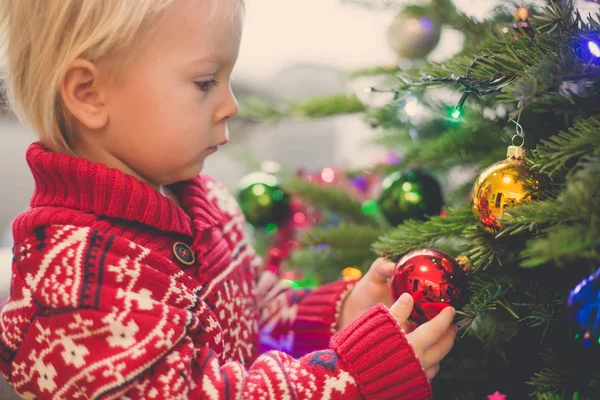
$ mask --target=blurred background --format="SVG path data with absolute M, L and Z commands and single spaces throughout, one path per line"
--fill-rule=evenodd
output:
M 429 1 L 373 1 L 374 6 L 365 8 L 350 0 L 247 0 L 247 13 L 240 56 L 234 75 L 234 91 L 240 97 L 254 95 L 275 100 L 301 100 L 316 96 L 340 93 L 356 93 L 364 100 L 364 89 L 373 84 L 367 79 L 350 80 L 347 73 L 365 67 L 398 63 L 397 57 L 386 41 L 387 31 L 400 6 L 411 3 L 425 5 Z M 329 165 L 351 169 L 371 165 L 385 156 L 385 148 L 365 145 L 374 134 L 360 114 L 314 120 L 290 119 L 268 123 L 233 122 L 230 127 L 232 138 L 231 142 L 210 158 L 204 171 L 220 180 L 231 189 L 235 189 L 239 179 L 248 172 L 249 159 L 278 161 L 284 167 L 294 170 L 301 167 L 309 171 L 317 170 Z M 19 123 L 11 113 L 0 112 L 0 239 L 0 247 L 12 246 L 9 231 L 11 220 L 26 207 L 33 188 L 33 181 L 24 159 L 24 151 L 35 138 L 31 130 Z M 460 50 L 464 39 L 463 33 L 444 27 L 438 44 L 428 57 L 429 61 L 443 61 Z M 454 0 L 456 7 L 461 11 L 477 19 L 483 19 L 494 7 L 507 2 L 498 0 Z M 596 5 L 582 0 L 578 6 L 581 11 L 598 9 Z
M 299 100 L 315 96 L 354 91 L 362 94 L 369 81 L 350 82 L 346 73 L 359 68 L 397 62 L 397 57 L 385 40 L 387 30 L 396 13 L 395 9 L 369 9 L 338 0 L 248 0 L 246 21 L 240 56 L 234 75 L 234 90 L 238 96 L 255 95 L 275 100 L 282 99 Z M 209 159 L 205 171 L 223 182 L 231 189 L 235 189 L 239 179 L 248 172 L 247 156 L 259 160 L 274 160 L 291 169 L 302 167 L 313 171 L 328 165 L 351 168 L 370 165 L 384 155 L 385 150 L 374 146 L 364 147 L 374 132 L 363 121 L 362 115 L 356 115 L 312 120 L 293 119 L 263 124 L 241 122 L 230 125 L 232 141 Z M 4 233 L 2 245 L 10 247 L 12 239 L 6 236 L 11 220 L 27 206 L 33 187 L 33 181 L 24 158 L 25 149 L 35 138 L 31 130 L 20 124 L 10 113 L 1 113 L 0 121 L 0 233 Z M 442 60 L 460 49 L 462 41 L 462 33 L 444 29 L 437 47 L 430 55 L 431 60 Z M 456 5 L 462 10 L 481 19 L 500 1 L 492 0 L 457 0 Z

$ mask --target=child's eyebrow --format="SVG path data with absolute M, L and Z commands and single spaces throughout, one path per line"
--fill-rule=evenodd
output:
M 209 55 L 204 55 L 196 58 L 191 61 L 191 64 L 196 65 L 206 64 L 213 63 L 220 63 L 223 61 L 223 57 L 221 55 L 215 54 L 207 54 Z

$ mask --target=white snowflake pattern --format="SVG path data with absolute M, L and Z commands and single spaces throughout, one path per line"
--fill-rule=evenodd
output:
M 31 244 L 27 244 L 19 247 L 20 258 L 19 261 L 21 261 L 21 262 L 30 257 L 31 257 Z
M 240 285 L 233 281 L 227 281 L 222 284 L 221 290 L 215 292 L 215 312 L 221 325 L 229 327 L 223 332 L 225 344 L 224 356 L 227 361 L 231 361 L 244 362 L 244 359 L 249 359 L 252 355 L 253 343 L 249 338 L 257 334 L 258 330 L 258 324 L 253 313 L 251 290 L 245 281 Z
M 111 336 L 106 339 L 111 347 L 119 347 L 126 348 L 131 346 L 136 342 L 135 337 L 136 334 L 139 330 L 139 328 L 135 322 L 131 321 L 126 325 L 118 321 L 114 321 L 109 324 L 109 328 L 111 332 Z
M 35 364 L 35 368 L 39 375 L 37 382 L 39 387 L 41 391 L 53 392 L 57 386 L 54 380 L 57 374 L 56 370 L 51 363 L 45 364 L 39 359 Z
M 222 184 L 212 181 L 208 181 L 206 185 L 210 192 L 209 196 L 214 198 L 217 200 L 218 206 L 223 212 L 231 216 L 239 214 L 239 207 L 235 199 L 230 193 Z
M 85 365 L 85 356 L 89 355 L 89 350 L 83 345 L 76 345 L 71 338 L 64 337 L 61 342 L 65 350 L 61 354 L 66 364 L 73 365 L 78 368 Z

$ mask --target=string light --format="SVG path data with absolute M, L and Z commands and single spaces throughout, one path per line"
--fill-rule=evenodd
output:
M 406 102 L 405 107 L 404 105 L 404 110 L 408 116 L 414 116 L 422 112 L 423 108 L 420 103 L 416 99 L 412 98 Z
M 452 118 L 457 119 L 459 119 L 460 118 L 462 113 L 460 108 L 455 108 L 451 114 Z
M 375 216 L 378 212 L 378 206 L 377 201 L 373 200 L 367 200 L 362 204 L 361 209 L 361 213 L 362 211 L 363 215 L 371 217 L 371 216 Z
M 322 170 L 321 175 L 322 180 L 327 183 L 332 183 L 335 179 L 335 171 L 331 168 L 327 167 Z
M 265 229 L 268 234 L 273 234 L 277 232 L 278 228 L 277 224 L 273 223 L 269 223 L 266 227 Z
M 600 46 L 595 42 L 591 40 L 589 41 L 588 42 L 588 48 L 591 54 L 595 57 L 600 57 Z

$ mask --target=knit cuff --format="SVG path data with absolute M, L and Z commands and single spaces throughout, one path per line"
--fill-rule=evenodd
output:
M 413 350 L 402 332 L 398 323 L 384 305 L 378 305 L 369 310 L 348 326 L 332 337 L 330 344 L 331 348 L 336 351 L 356 380 L 363 396 L 367 399 L 388 399 L 419 400 L 431 398 L 431 386 Z
M 326 349 L 329 347 L 329 342 L 337 327 L 337 323 L 342 303 L 346 295 L 355 285 L 356 281 L 336 281 L 322 286 L 313 290 L 304 298 L 299 302 L 297 314 L 293 328 L 295 335 L 293 356 L 302 356 L 312 351 Z

